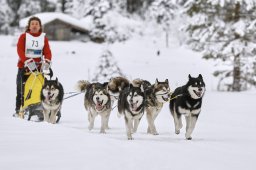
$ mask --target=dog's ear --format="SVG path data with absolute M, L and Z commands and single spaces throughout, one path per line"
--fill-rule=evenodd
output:
M 106 90 L 108 86 L 108 82 L 104 82 L 103 85 L 103 86 Z
M 165 81 L 168 85 L 169 83 L 168 79 L 167 78 Z
M 133 88 L 134 86 L 133 87 L 132 83 L 129 83 L 129 89 Z
M 95 90 L 96 84 L 94 82 L 92 85 L 93 92 Z
M 133 86 L 131 82 L 129 85 L 129 88 L 132 88 Z
M 190 74 L 189 73 L 188 77 L 190 80 L 192 78 Z
M 145 93 L 144 92 L 144 88 L 142 84 L 140 86 L 141 92 Z
M 198 77 L 198 78 L 203 79 L 202 75 L 200 73 Z
M 45 76 L 44 78 L 44 82 L 47 82 L 48 80 Z
M 57 85 L 59 85 L 59 82 L 57 76 L 55 80 Z
M 155 84 L 158 84 L 159 80 L 158 82 L 158 78 L 156 78 Z

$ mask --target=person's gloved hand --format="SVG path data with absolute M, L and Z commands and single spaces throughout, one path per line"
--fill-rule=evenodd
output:
M 50 72 L 50 65 L 51 67 L 50 63 L 51 64 L 49 60 L 45 60 L 43 63 L 42 68 L 42 72 L 45 74 L 49 74 Z
M 24 62 L 25 66 L 26 67 L 31 71 L 33 71 L 37 69 L 36 65 L 33 59 L 28 59 Z

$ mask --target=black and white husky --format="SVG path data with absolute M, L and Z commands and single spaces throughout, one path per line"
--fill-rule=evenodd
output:
M 94 122 L 97 115 L 101 115 L 101 126 L 100 133 L 106 133 L 106 131 L 105 130 L 109 128 L 108 125 L 111 109 L 111 103 L 110 96 L 107 89 L 107 84 L 109 83 L 100 84 L 102 83 L 89 83 L 88 81 L 80 80 L 78 82 L 76 87 L 78 91 L 83 92 L 85 92 L 84 104 L 85 108 L 88 112 L 88 117 L 89 125 L 88 130 L 92 130 L 94 126 Z
M 201 111 L 202 101 L 205 91 L 205 84 L 203 80 L 203 78 L 201 74 L 196 78 L 192 77 L 191 77 L 190 73 L 188 77 L 189 79 L 186 85 L 176 88 L 172 95 L 171 96 L 170 105 L 170 110 L 172 115 L 174 119 L 175 129 L 175 134 L 179 134 L 182 127 L 182 120 L 181 116 L 184 115 L 186 119 L 186 131 L 185 135 L 186 139 L 190 140 L 192 139 L 191 135 L 194 129 L 199 115 Z
M 41 91 L 41 104 L 43 109 L 44 121 L 55 124 L 56 122 L 56 117 L 57 115 L 60 119 L 60 112 L 63 100 L 64 92 L 63 88 L 61 84 L 56 77 L 56 80 L 49 80 L 45 79 L 45 81 Z
M 170 96 L 170 91 L 168 79 L 167 79 L 163 82 L 159 82 L 158 79 L 156 79 L 155 84 L 151 85 L 148 81 L 140 79 L 136 79 L 132 81 L 135 86 L 141 85 L 144 87 L 146 96 L 146 114 L 148 123 L 148 127 L 147 132 L 148 133 L 155 135 L 158 135 L 158 133 L 155 126 L 155 122 L 154 124 L 156 118 L 162 109 L 164 104 L 165 103 L 169 100 Z
M 125 121 L 127 134 L 128 140 L 132 140 L 132 133 L 134 133 L 136 132 L 140 121 L 144 113 L 145 103 L 145 98 L 144 91 L 142 87 L 134 87 L 134 86 L 130 84 L 130 86 L 121 91 L 118 101 L 118 111 L 120 114 L 124 114 Z

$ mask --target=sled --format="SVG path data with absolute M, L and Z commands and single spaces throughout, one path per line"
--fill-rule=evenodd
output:
M 35 71 L 33 72 L 27 73 L 28 77 L 27 81 L 25 82 L 24 89 L 24 100 L 22 108 L 21 106 L 21 111 L 18 115 L 22 118 L 30 121 L 32 117 L 34 121 L 44 121 L 43 110 L 41 103 L 41 96 L 40 98 L 42 88 L 44 84 L 44 80 L 45 80 L 44 76 L 41 72 L 37 71 Z M 61 115 L 60 111 L 59 113 L 58 111 L 56 123 L 58 123 L 60 119 Z

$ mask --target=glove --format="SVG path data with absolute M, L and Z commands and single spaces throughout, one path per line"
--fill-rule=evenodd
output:
M 31 71 L 33 71 L 37 69 L 36 65 L 33 59 L 27 59 L 24 63 L 27 68 Z
M 45 74 L 49 74 L 50 72 L 50 61 L 49 60 L 45 60 L 42 65 L 42 72 Z
M 49 71 L 50 67 L 50 64 L 46 63 L 44 63 L 42 68 L 43 72 L 48 71 Z

